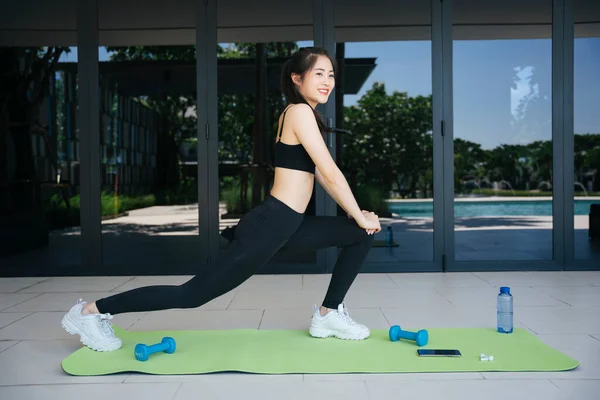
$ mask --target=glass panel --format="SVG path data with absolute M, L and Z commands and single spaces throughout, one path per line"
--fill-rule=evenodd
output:
M 600 19 L 600 5 L 589 1 L 577 0 L 574 3 L 575 30 L 574 53 L 574 179 L 574 255 L 575 259 L 588 259 L 600 260 L 600 98 Z
M 454 120 L 455 260 L 547 260 L 553 257 L 552 234 L 553 187 L 552 164 L 552 59 L 551 44 L 552 0 L 535 0 L 517 3 L 511 2 L 477 3 L 467 0 L 455 0 L 454 4 L 453 81 Z
M 196 92 L 195 46 L 134 46 L 117 48 L 99 47 L 101 94 L 100 99 L 100 130 L 103 256 L 105 265 L 141 266 L 155 266 L 173 272 L 175 268 L 197 265 L 199 260 L 198 245 L 197 161 L 195 151 L 190 150 L 196 143 Z
M 274 173 L 273 162 L 273 153 L 279 116 L 285 107 L 285 100 L 280 91 L 280 77 L 282 64 L 300 47 L 314 46 L 313 40 L 293 42 L 244 43 L 219 43 L 218 54 L 219 71 L 218 100 L 219 139 L 218 144 L 219 180 L 219 220 L 220 248 L 225 247 L 232 238 L 233 230 L 243 215 L 262 202 L 272 186 Z M 287 256 L 277 253 L 269 263 L 316 264 L 317 251 Z M 314 192 L 305 214 L 316 215 Z
M 389 2 L 353 2 L 349 9 L 346 2 L 339 2 L 336 11 L 336 54 L 340 67 L 336 90 L 336 127 L 350 132 L 337 134 L 337 162 L 347 179 L 360 207 L 379 214 L 382 231 L 376 235 L 367 263 L 392 263 L 412 261 L 433 261 L 433 175 L 431 17 L 430 2 L 405 1 L 398 4 Z M 339 206 L 337 215 L 347 215 Z
M 22 271 L 31 268 L 42 268 L 51 274 L 52 267 L 79 266 L 81 262 L 81 246 L 79 181 L 79 132 L 77 120 L 77 47 L 47 47 L 43 45 L 39 47 L 0 47 L 0 144 L 0 251 L 0 262 L 5 270 L 15 269 Z M 27 87 L 17 83 L 28 79 L 33 83 Z

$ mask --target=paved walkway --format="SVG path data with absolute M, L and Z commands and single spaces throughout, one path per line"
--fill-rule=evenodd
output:
M 106 220 L 102 222 L 104 260 L 105 264 L 150 263 L 196 263 L 199 236 L 198 221 L 198 204 L 181 206 L 158 206 L 130 211 L 129 215 Z M 459 217 L 455 219 L 455 256 L 458 261 L 475 260 L 481 261 L 492 260 L 552 260 L 553 255 L 552 234 L 552 217 L 516 216 L 512 217 Z M 391 225 L 397 248 L 373 247 L 366 262 L 391 263 L 421 261 L 432 261 L 434 248 L 433 218 L 398 218 L 381 218 L 383 230 L 374 238 L 379 241 L 385 241 L 387 227 Z M 53 232 L 47 248 L 16 256 L 6 261 L 12 265 L 25 265 L 33 263 L 44 263 L 48 265 L 62 265 L 79 262 L 81 255 L 79 240 L 81 231 L 80 226 Z M 597 259 L 600 264 L 600 241 L 590 241 L 588 237 L 588 216 L 574 216 L 575 259 Z M 228 219 L 220 218 L 219 231 L 238 223 L 239 218 Z M 221 206 L 220 215 L 225 213 L 224 205 Z M 221 245 L 228 243 L 223 239 Z

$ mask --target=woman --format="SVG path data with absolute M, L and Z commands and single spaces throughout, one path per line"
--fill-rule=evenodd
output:
M 120 293 L 89 303 L 79 300 L 62 319 L 62 327 L 72 334 L 79 334 L 83 344 L 96 351 L 115 351 L 123 345 L 115 335 L 110 322 L 113 315 L 122 313 L 198 307 L 232 290 L 248 279 L 277 253 L 297 253 L 335 246 L 342 248 L 336 263 L 326 295 L 320 307 L 314 306 L 309 332 L 312 336 L 321 338 L 333 336 L 341 339 L 362 340 L 370 336 L 369 329 L 351 319 L 343 301 L 370 249 L 373 235 L 381 230 L 377 215 L 360 209 L 343 175 L 330 155 L 322 135 L 327 129 L 315 109 L 318 104 L 326 102 L 335 85 L 335 60 L 320 48 L 301 48 L 283 67 L 281 85 L 289 105 L 281 115 L 275 147 L 275 173 L 273 186 L 265 201 L 241 217 L 232 240 L 222 251 L 217 260 L 210 268 L 181 285 L 160 285 L 143 287 Z M 312 195 L 315 178 L 338 204 L 347 212 L 349 217 L 307 216 L 304 213 Z

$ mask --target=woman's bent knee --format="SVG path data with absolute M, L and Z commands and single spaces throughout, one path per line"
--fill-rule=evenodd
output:
M 371 243 L 374 239 L 375 235 L 373 234 L 368 234 L 366 230 L 355 224 L 354 228 L 353 226 L 354 233 L 357 238 L 356 240 L 361 243 Z

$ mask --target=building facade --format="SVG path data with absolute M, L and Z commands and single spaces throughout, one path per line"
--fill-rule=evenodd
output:
M 376 237 L 363 272 L 407 272 L 600 269 L 600 3 L 592 0 L 471 1 L 467 0 L 378 0 L 367 2 L 355 0 L 244 1 L 238 0 L 117 1 L 29 0 L 18 3 L 3 1 L 0 19 L 0 48 L 7 72 L 2 91 L 0 186 L 3 191 L 0 230 L 4 244 L 0 271 L 4 276 L 192 274 L 217 265 L 219 251 L 226 251 L 229 229 L 268 192 L 273 174 L 272 159 L 278 116 L 286 104 L 278 88 L 282 63 L 301 46 L 326 48 L 337 60 L 336 90 L 318 110 L 335 133 L 324 136 L 325 143 L 351 186 L 360 206 L 380 214 L 383 230 Z M 328 273 L 334 268 L 338 249 L 328 248 L 301 255 L 277 254 L 261 273 Z M 347 217 L 317 183 L 306 215 Z M 30 85 L 19 93 L 19 78 Z

